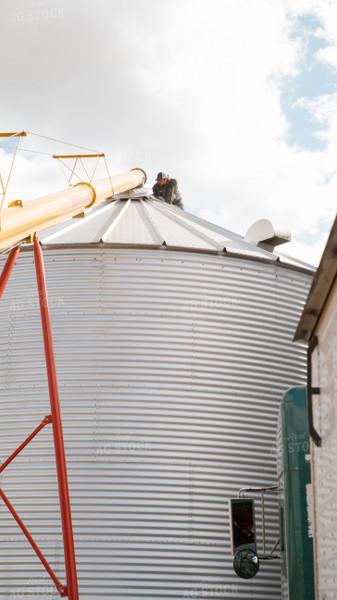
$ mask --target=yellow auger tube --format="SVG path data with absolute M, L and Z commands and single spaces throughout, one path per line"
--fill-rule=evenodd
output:
M 24 205 L 14 202 L 6 209 L 0 212 L 0 249 L 6 248 L 27 238 L 32 237 L 34 233 L 66 219 L 77 216 L 82 215 L 86 209 L 106 198 L 110 198 L 116 194 L 136 188 L 144 185 L 146 181 L 146 175 L 143 169 L 136 169 L 91 183 L 81 182 L 65 190 L 44 196 L 28 202 Z

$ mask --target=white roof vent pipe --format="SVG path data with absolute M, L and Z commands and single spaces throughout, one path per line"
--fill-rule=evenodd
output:
M 260 219 L 253 223 L 248 230 L 245 237 L 245 241 L 265 249 L 272 252 L 276 246 L 291 241 L 291 233 L 287 230 L 279 226 L 274 225 L 267 219 Z

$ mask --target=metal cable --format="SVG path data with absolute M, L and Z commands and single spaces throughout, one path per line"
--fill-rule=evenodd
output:
M 30 153 L 47 155 L 49 156 L 53 156 L 53 154 L 52 153 L 42 152 L 43 151 L 30 150 L 22 148 L 18 148 L 18 151 L 30 152 Z M 6 148 L 15 151 L 15 148 L 0 144 L 1 149 L 2 148 Z
M 32 132 L 29 131 L 25 132 L 38 137 L 39 137 L 53 141 L 63 144 L 90 151 L 90 152 L 94 152 L 98 154 L 100 153 L 99 151 L 91 149 L 92 148 L 83 147 L 79 145 L 67 142 L 53 138 L 39 134 Z
M 83 177 L 81 177 L 72 169 L 63 161 L 61 159 L 57 159 L 65 176 L 67 180 L 68 184 L 70 184 L 71 176 L 69 180 L 68 179 L 61 165 L 62 165 L 70 171 L 71 171 L 73 175 L 79 179 L 79 181 L 82 181 Z
M 104 155 L 104 160 L 107 172 L 110 182 L 112 192 L 112 196 L 114 196 L 114 190 L 112 184 L 111 176 L 109 170 L 106 159 L 105 154 Z

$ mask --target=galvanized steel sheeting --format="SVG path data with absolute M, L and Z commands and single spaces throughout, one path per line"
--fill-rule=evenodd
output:
M 40 240 L 45 245 L 55 244 L 60 245 L 69 244 L 98 243 L 102 242 L 113 245 L 155 247 L 203 251 L 217 253 L 224 251 L 239 254 L 246 257 L 266 259 L 272 262 L 277 260 L 285 264 L 305 268 L 314 272 L 313 267 L 276 251 L 272 252 L 248 242 L 241 236 L 186 212 L 179 208 L 153 197 L 146 197 L 137 199 L 122 199 L 118 198 L 104 202 L 88 211 L 84 219 L 71 219 L 64 223 L 58 224 L 39 233 Z
M 258 576 L 252 581 L 241 581 L 232 570 L 229 533 L 228 500 L 242 486 L 271 484 L 276 480 L 275 443 L 278 402 L 286 388 L 306 382 L 305 347 L 290 343 L 311 282 L 311 274 L 269 263 L 222 255 L 133 248 L 119 249 L 100 245 L 93 247 L 49 248 L 44 250 L 63 417 L 81 599 L 116 598 L 125 600 L 197 597 L 270 600 L 280 599 L 279 562 L 263 561 Z M 49 411 L 32 252 L 22 252 L 1 304 L 0 334 L 1 338 L 0 451 L 4 459 Z M 4 473 L 0 483 L 63 581 L 64 575 L 51 430 L 47 427 Z M 0 598 L 50 598 L 52 586 L 42 567 L 5 509 L 0 507 Z M 276 500 L 267 500 L 268 550 L 278 536 Z

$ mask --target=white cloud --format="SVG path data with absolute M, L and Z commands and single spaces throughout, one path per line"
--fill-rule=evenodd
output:
M 139 0 L 83 2 L 76 0 L 66 4 L 53 0 L 53 6 L 64 6 L 63 18 L 17 23 L 9 21 L 12 13 L 28 9 L 24 2 L 3 2 L 0 8 L 0 37 L 2 48 L 1 76 L 7 82 L 6 93 L 1 96 L 2 129 L 12 130 L 25 128 L 106 151 L 111 171 L 118 172 L 137 165 L 146 169 L 151 183 L 159 169 L 167 171 L 179 180 L 186 209 L 242 234 L 257 218 L 266 217 L 291 229 L 294 236 L 303 239 L 306 232 L 317 235 L 317 253 L 323 222 L 327 231 L 335 213 L 337 185 L 335 100 L 332 95 L 307 104 L 314 116 L 327 123 L 327 150 L 316 152 L 286 145 L 285 138 L 289 125 L 279 103 L 284 84 L 300 73 L 305 41 L 290 37 L 295 16 L 312 12 L 320 20 L 328 48 L 319 52 L 319 59 L 336 67 L 336 35 L 337 5 L 323 0 L 173 0 Z M 10 195 L 27 199 L 65 186 L 53 160 L 41 157 L 32 160 L 21 154 Z M 293 246 L 295 252 L 306 247 L 310 257 L 314 246 L 301 242 Z M 39 148 L 39 139 L 24 142 Z M 55 152 L 53 144 L 45 144 L 44 149 Z
M 293 241 L 288 244 L 284 247 L 280 247 L 280 253 L 284 252 L 286 254 L 290 256 L 296 256 L 296 258 L 314 266 L 318 266 L 320 258 L 322 254 L 326 244 L 328 237 L 328 231 L 323 234 L 318 234 L 317 238 L 314 242 L 310 243 L 306 243 L 297 241 Z

